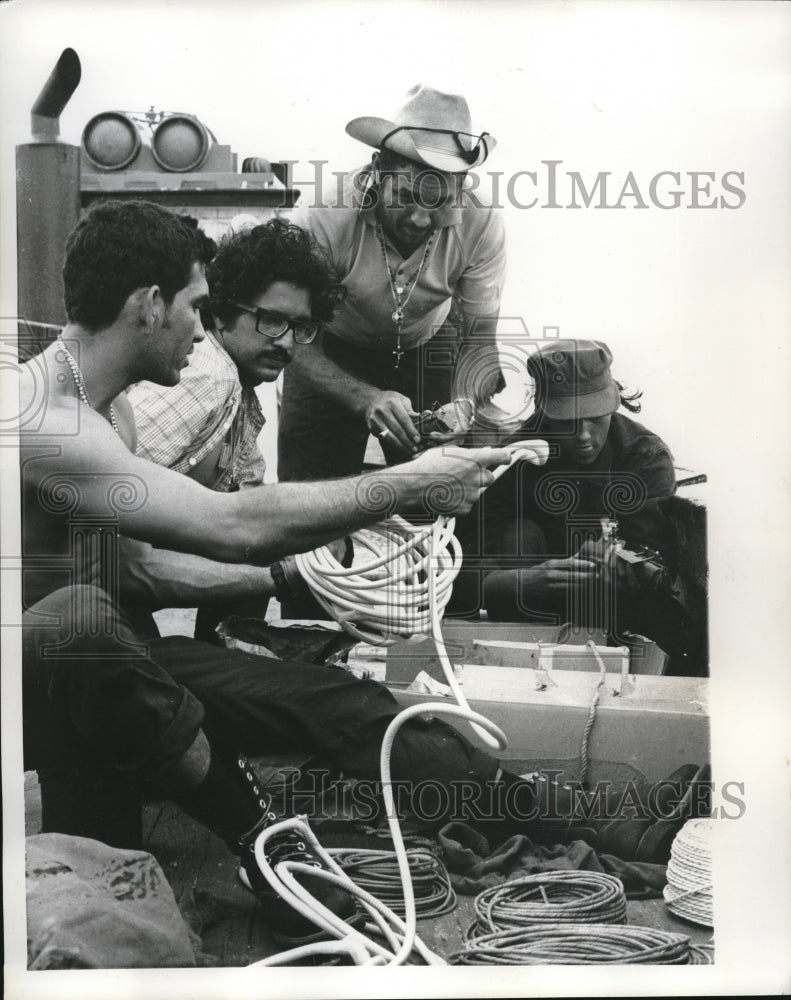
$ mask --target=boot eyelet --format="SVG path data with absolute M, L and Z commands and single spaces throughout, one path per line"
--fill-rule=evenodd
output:
M 270 821 L 274 821 L 278 818 L 277 817 L 273 812 L 269 812 L 267 815 L 266 819 Z

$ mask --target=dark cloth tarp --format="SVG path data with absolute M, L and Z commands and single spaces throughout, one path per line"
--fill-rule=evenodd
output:
M 438 835 L 444 854 L 444 860 L 455 890 L 461 894 L 474 895 L 486 889 L 523 876 L 549 871 L 564 870 L 595 871 L 614 875 L 622 881 L 628 898 L 643 899 L 659 897 L 666 883 L 666 866 L 637 862 L 626 862 L 612 855 L 598 853 L 583 840 L 574 840 L 567 844 L 538 845 L 525 835 L 514 835 L 492 849 L 484 835 L 461 822 L 453 822 L 443 826 Z

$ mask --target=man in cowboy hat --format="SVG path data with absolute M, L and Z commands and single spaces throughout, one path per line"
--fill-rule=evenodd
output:
M 361 116 L 348 123 L 346 133 L 376 149 L 369 164 L 348 177 L 341 204 L 303 206 L 294 216 L 331 255 L 347 287 L 347 296 L 317 341 L 297 356 L 285 374 L 279 438 L 279 477 L 284 480 L 313 479 L 361 471 L 369 433 L 378 437 L 389 462 L 403 461 L 425 444 L 414 420 L 420 412 L 456 399 L 467 401 L 447 409 L 435 441 L 466 431 L 476 404 L 488 400 L 502 385 L 495 335 L 505 269 L 505 240 L 501 215 L 465 190 L 466 172 L 485 161 L 496 142 L 487 133 L 473 134 L 467 101 L 462 97 L 417 84 L 391 119 Z
M 544 343 L 528 358 L 527 367 L 536 389 L 535 412 L 513 437 L 540 436 L 550 443 L 550 458 L 539 471 L 522 463 L 507 472 L 470 514 L 456 524 L 464 548 L 466 566 L 456 584 L 450 612 L 467 613 L 484 604 L 490 619 L 507 621 L 556 619 L 607 628 L 616 639 L 625 630 L 652 637 L 670 657 L 669 673 L 705 673 L 705 623 L 695 622 L 675 599 L 669 585 L 676 547 L 672 525 L 664 513 L 662 501 L 676 491 L 676 479 L 672 453 L 660 438 L 629 417 L 617 412 L 621 407 L 639 413 L 638 393 L 627 396 L 611 372 L 612 352 L 602 341 L 555 340 Z M 621 550 L 606 538 L 610 521 L 617 521 L 617 538 L 625 544 Z M 631 553 L 640 551 L 640 558 L 631 562 Z M 649 549 L 661 555 L 646 559 Z

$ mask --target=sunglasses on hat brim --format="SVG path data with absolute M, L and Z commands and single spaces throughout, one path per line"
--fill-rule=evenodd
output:
M 478 135 L 461 131 L 417 126 L 398 126 L 383 137 L 380 143 L 380 148 L 384 148 L 388 140 L 400 132 L 418 132 L 432 134 L 453 136 L 458 148 L 454 155 L 457 155 L 471 166 L 475 165 L 487 157 L 490 151 L 487 139 L 489 132 L 483 132 Z M 462 141 L 463 137 L 476 140 L 475 144 L 471 149 L 467 149 Z

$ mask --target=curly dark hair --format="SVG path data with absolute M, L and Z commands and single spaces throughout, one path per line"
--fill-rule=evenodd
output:
M 177 292 L 189 284 L 193 264 L 208 264 L 216 245 L 193 224 L 153 203 L 136 200 L 127 201 L 109 200 L 95 204 L 79 222 L 68 238 L 63 273 L 65 305 L 68 319 L 93 332 L 110 325 L 116 320 L 130 294 L 141 287 L 159 286 L 166 304 L 170 304 Z
M 265 223 L 227 236 L 221 241 L 217 254 L 206 271 L 210 292 L 209 311 L 218 319 L 227 323 L 240 314 L 233 302 L 249 303 L 277 281 L 289 282 L 309 292 L 312 318 L 323 323 L 331 320 L 336 308 L 343 298 L 345 290 L 334 267 L 306 230 L 278 218 L 273 218 Z

